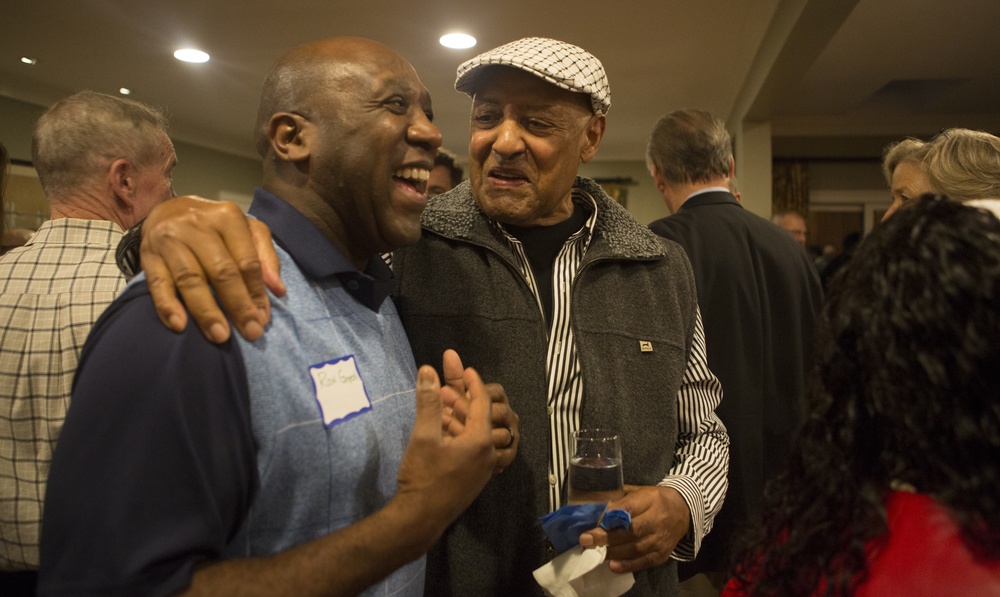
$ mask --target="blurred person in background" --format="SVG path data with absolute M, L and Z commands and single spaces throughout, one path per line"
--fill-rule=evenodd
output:
M 908 202 L 926 193 L 936 193 L 961 202 L 973 200 L 1000 197 L 1000 138 L 987 132 L 961 128 L 952 128 L 942 131 L 927 143 L 910 137 L 887 147 L 883 155 L 883 172 L 890 187 L 893 201 L 890 207 L 882 217 L 883 222 Z
M 678 564 L 679 577 L 692 579 L 681 585 L 682 595 L 717 595 L 726 581 L 725 568 L 737 528 L 759 514 L 765 482 L 777 472 L 786 457 L 794 430 L 798 426 L 805 389 L 804 379 L 811 362 L 815 317 L 823 299 L 819 279 L 809 257 L 783 229 L 743 208 L 732 192 L 732 176 L 735 166 L 731 138 L 722 120 L 703 110 L 678 110 L 662 116 L 651 131 L 646 153 L 648 167 L 671 215 L 649 224 L 652 231 L 679 244 L 686 252 L 694 273 L 700 309 L 703 314 L 709 367 L 721 381 L 724 397 L 716 412 L 731 436 L 729 484 L 726 501 L 694 562 Z
M 892 203 L 881 219 L 884 222 L 903 205 L 931 191 L 923 160 L 927 153 L 928 144 L 921 140 L 913 138 L 907 138 L 901 141 L 891 144 L 884 149 L 883 156 L 882 170 L 891 193 Z
M 0 595 L 33 594 L 39 563 L 39 538 L 42 506 L 52 454 L 69 404 L 72 382 L 82 346 L 95 321 L 126 284 L 115 262 L 115 250 L 124 231 L 146 217 L 152 207 L 173 195 L 171 176 L 177 159 L 161 112 L 134 101 L 83 90 L 50 107 L 37 121 L 32 140 L 32 159 L 50 206 L 50 217 L 25 244 L 0 256 Z
M 772 222 L 788 232 L 804 249 L 806 246 L 808 231 L 806 221 L 802 215 L 795 211 L 782 211 L 772 215 Z
M 435 196 L 448 191 L 460 184 L 463 178 L 463 170 L 457 163 L 457 156 L 444 148 L 439 148 L 438 152 L 435 158 L 434 167 L 431 169 L 427 185 L 427 196 Z

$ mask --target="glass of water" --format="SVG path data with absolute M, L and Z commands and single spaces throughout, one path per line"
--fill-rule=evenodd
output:
M 603 429 L 585 429 L 574 432 L 572 440 L 573 450 L 570 460 L 568 479 L 568 504 L 605 503 L 621 498 L 624 494 L 620 437 L 614 432 Z

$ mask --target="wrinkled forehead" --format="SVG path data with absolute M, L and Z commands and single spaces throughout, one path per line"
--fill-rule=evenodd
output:
M 899 163 L 893 171 L 892 181 L 894 186 L 901 184 L 911 183 L 925 181 L 927 178 L 926 169 L 922 162 L 912 159 L 905 159 Z

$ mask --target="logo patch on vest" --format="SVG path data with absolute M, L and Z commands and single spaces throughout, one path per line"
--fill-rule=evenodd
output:
M 643 353 L 653 353 L 653 346 L 651 341 L 639 341 L 640 351 Z
M 344 357 L 311 366 L 309 370 L 313 383 L 315 396 L 321 412 L 325 426 L 329 427 L 370 410 L 372 406 L 356 363 L 354 355 Z

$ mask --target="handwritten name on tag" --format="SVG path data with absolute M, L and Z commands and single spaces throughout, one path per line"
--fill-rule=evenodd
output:
M 366 391 L 354 355 L 344 357 L 308 367 L 313 383 L 316 399 L 326 426 L 330 427 L 371 409 L 371 403 Z

